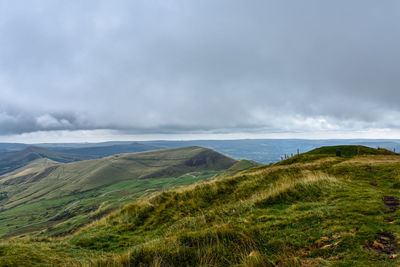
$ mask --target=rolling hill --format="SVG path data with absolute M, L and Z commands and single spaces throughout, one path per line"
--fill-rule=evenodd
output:
M 239 160 L 242 159 L 252 160 L 261 163 L 267 164 L 276 162 L 288 155 L 297 154 L 297 150 L 302 153 L 324 146 L 345 145 L 362 145 L 375 148 L 381 147 L 390 150 L 395 150 L 400 151 L 400 145 L 399 140 L 387 140 L 371 139 L 367 140 L 359 139 L 337 140 L 313 140 L 291 139 L 243 139 L 241 140 L 202 140 L 180 141 L 138 141 L 134 142 L 130 141 L 106 142 L 98 143 L 49 143 L 35 144 L 35 146 L 44 148 L 50 150 L 73 154 L 90 156 L 93 158 L 99 158 L 115 154 L 126 153 L 130 153 L 160 149 L 175 148 L 191 146 L 199 146 L 209 148 L 228 156 Z M 23 144 L 0 143 L 0 155 L 7 153 L 14 152 L 22 150 L 31 145 Z
M 26 165 L 35 160 L 42 158 L 46 158 L 55 161 L 63 163 L 78 161 L 93 158 L 85 155 L 77 155 L 61 152 L 49 150 L 43 148 L 31 146 L 19 151 L 5 154 L 0 156 L 0 175 L 13 171 Z
M 137 142 L 127 144 L 118 144 L 98 146 L 87 147 L 77 148 L 66 148 L 59 150 L 65 153 L 80 155 L 85 155 L 90 156 L 94 158 L 100 158 L 116 154 L 141 152 L 153 150 L 169 148 L 166 146 L 159 146 L 139 143 Z
M 93 218 L 97 218 L 101 214 L 106 213 L 141 195 L 166 188 L 189 184 L 217 175 L 233 166 L 237 161 L 209 149 L 198 147 L 188 147 L 186 148 L 160 150 L 128 154 L 121 154 L 99 159 L 89 160 L 63 164 L 38 159 L 30 164 L 0 177 L 0 194 L 4 197 L 0 198 L 0 234 L 6 234 L 23 232 L 43 230 L 54 224 L 69 220 L 70 225 L 65 224 L 59 229 L 51 228 L 60 235 L 64 231 L 71 231 L 93 219 L 86 214 L 93 212 Z M 45 221 L 61 212 L 67 207 L 69 207 L 67 212 L 51 221 Z
M 42 237 L 21 237 L 8 240 L 0 245 L 0 261 L 2 266 L 23 264 L 42 265 L 131 266 L 398 266 L 400 262 L 398 255 L 398 241 L 400 234 L 400 192 L 400 155 L 366 149 L 362 155 L 354 154 L 358 147 L 341 147 L 342 153 L 350 156 L 338 157 L 330 154 L 333 148 L 325 148 L 268 166 L 262 166 L 230 176 L 184 188 L 146 196 L 69 236 L 52 240 L 44 232 Z
M 28 147 L 30 145 L 18 143 L 0 143 L 0 155 L 8 153 L 20 151 Z

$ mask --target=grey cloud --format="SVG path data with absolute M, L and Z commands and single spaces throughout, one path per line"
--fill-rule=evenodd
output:
M 396 119 L 400 111 L 400 52 L 399 1 L 388 1 L 379 4 L 375 1 L 246 1 L 242 0 L 202 1 L 117 1 L 26 1 L 20 2 L 0 1 L 0 134 L 7 134 L 52 130 L 112 129 L 133 133 L 171 133 L 253 131 L 290 131 L 324 129 L 346 130 L 356 128 L 399 128 L 400 124 Z
M 70 114 L 29 114 L 26 112 L 0 112 L 0 135 L 17 134 L 28 132 L 40 131 L 57 130 L 68 130 L 89 129 L 90 125 L 81 124 L 75 116 Z

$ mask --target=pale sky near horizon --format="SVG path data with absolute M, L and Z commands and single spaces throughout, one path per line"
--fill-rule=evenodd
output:
M 21 1 L 0 0 L 0 142 L 92 142 L 114 140 L 280 138 L 322 139 L 327 138 L 381 138 L 400 139 L 400 2 L 395 0 L 380 1 L 360 0 L 348 1 L 290 0 L 225 0 L 213 1 L 167 0 L 59 1 L 55 0 Z

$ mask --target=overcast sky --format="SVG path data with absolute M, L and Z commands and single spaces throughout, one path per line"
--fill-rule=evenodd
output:
M 400 1 L 336 0 L 332 1 L 202 0 L 89 1 L 56 0 L 24 1 L 0 0 L 0 141 L 41 142 L 165 139 L 275 137 L 322 138 L 400 138 Z

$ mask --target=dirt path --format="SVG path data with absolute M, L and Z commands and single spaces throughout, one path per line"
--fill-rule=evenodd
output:
M 397 257 L 397 243 L 395 238 L 393 234 L 386 232 L 382 232 L 377 234 L 374 241 L 368 243 L 365 248 L 369 250 L 373 250 L 380 254 L 385 254 L 389 256 L 389 258 L 393 258 Z

